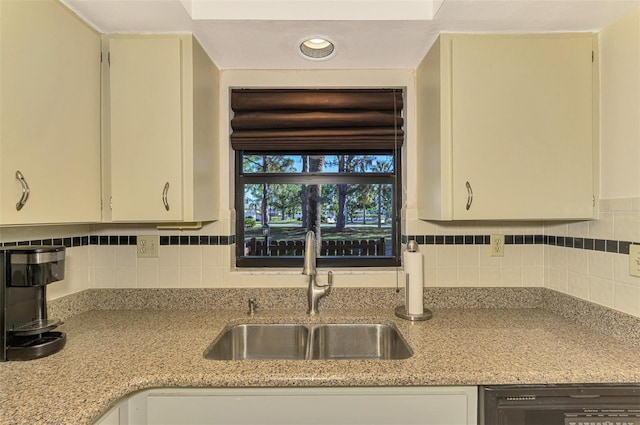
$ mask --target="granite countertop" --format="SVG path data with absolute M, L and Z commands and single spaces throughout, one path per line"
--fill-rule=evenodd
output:
M 395 317 L 392 309 L 325 310 L 317 317 L 308 317 L 302 309 L 262 309 L 252 318 L 240 309 L 210 311 L 161 309 L 147 310 L 92 310 L 69 317 L 61 328 L 68 336 L 67 345 L 62 351 L 46 358 L 25 362 L 0 362 L 0 424 L 91 424 L 122 397 L 135 391 L 155 387 L 388 386 L 422 386 L 545 383 L 609 383 L 640 382 L 640 346 L 598 332 L 540 307 L 532 308 L 433 308 L 434 316 L 430 321 L 413 323 Z M 246 322 L 266 323 L 319 322 L 330 323 L 353 322 L 395 323 L 413 350 L 413 356 L 407 360 L 271 361 L 214 361 L 204 359 L 203 352 L 226 325 Z

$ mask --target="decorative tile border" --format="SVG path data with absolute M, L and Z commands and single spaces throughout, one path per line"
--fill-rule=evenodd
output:
M 90 244 L 89 240 L 90 236 L 78 236 L 74 237 L 54 238 L 32 240 L 13 242 L 5 242 L 0 244 L 0 246 L 7 247 L 32 245 L 36 246 L 47 245 L 62 245 L 68 248 L 72 247 L 85 246 Z
M 605 252 L 623 254 L 629 254 L 629 246 L 633 244 L 640 244 L 639 242 L 624 241 L 549 235 L 504 235 L 504 241 L 505 245 L 546 245 Z M 418 244 L 431 245 L 488 245 L 490 242 L 490 235 L 403 235 L 402 242 L 406 244 L 410 240 L 415 240 Z
M 116 246 L 137 245 L 137 235 L 90 235 L 88 236 L 81 236 L 58 238 L 39 239 L 24 241 L 0 243 L 0 246 L 6 247 L 34 245 L 34 246 L 51 245 L 62 245 L 68 248 L 81 246 L 94 245 L 107 245 Z M 236 240 L 235 235 L 223 236 L 206 235 L 186 236 L 181 235 L 179 236 L 170 235 L 166 236 L 160 236 L 160 245 L 230 245 L 235 244 Z
M 207 236 L 202 235 L 198 236 L 160 236 L 160 245 L 231 245 L 236 242 L 235 235 L 225 236 Z
M 403 235 L 403 243 L 407 243 L 410 240 L 414 240 L 419 244 L 434 245 L 486 245 L 490 244 L 490 235 Z M 504 235 L 505 244 L 545 244 L 545 235 Z
M 629 246 L 633 244 L 640 244 L 635 242 L 586 238 L 555 236 L 546 236 L 547 240 L 546 244 L 555 246 L 591 250 L 614 253 L 625 254 L 629 254 Z
M 622 241 L 614 240 L 535 234 L 537 235 L 504 235 L 504 241 L 506 245 L 547 245 L 622 254 L 629 254 L 629 246 L 640 242 Z M 105 245 L 120 246 L 137 244 L 137 235 L 90 235 L 84 236 L 64 237 L 0 243 L 3 247 L 34 245 L 62 245 L 68 248 L 89 245 Z M 409 240 L 415 240 L 418 244 L 429 245 L 488 245 L 490 241 L 490 235 L 403 235 L 402 241 L 405 245 Z M 236 243 L 236 235 L 193 235 L 189 236 L 181 235 L 160 235 L 160 245 L 231 245 Z

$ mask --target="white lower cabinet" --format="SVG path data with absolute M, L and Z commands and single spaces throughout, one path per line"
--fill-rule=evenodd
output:
M 200 425 L 247 425 L 251 424 L 270 425 L 332 424 L 347 425 L 410 424 L 433 425 L 477 425 L 477 386 L 461 387 L 402 387 L 348 388 L 267 388 L 245 389 L 150 389 L 131 395 L 100 419 L 97 424 L 144 425 Z M 117 423 L 106 420 L 117 418 Z
M 111 409 L 99 419 L 96 423 L 96 425 L 126 425 L 130 423 L 128 420 L 126 413 L 126 407 L 128 404 L 128 400 L 124 400 L 116 406 Z

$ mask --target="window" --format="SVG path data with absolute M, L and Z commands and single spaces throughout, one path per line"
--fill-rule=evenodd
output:
M 396 89 L 386 112 L 393 116 L 391 131 L 381 129 L 385 114 L 375 110 L 374 128 L 355 125 L 352 117 L 348 118 L 350 128 L 345 131 L 336 128 L 334 115 L 331 124 L 315 121 L 306 129 L 300 129 L 301 123 L 279 125 L 278 119 L 300 113 L 298 109 L 291 109 L 291 104 L 265 112 L 264 124 L 259 124 L 261 118 L 256 115 L 256 106 L 251 106 L 249 112 L 235 105 L 232 91 L 232 108 L 234 112 L 232 140 L 236 161 L 236 228 L 237 242 L 236 263 L 237 267 L 301 267 L 306 232 L 313 229 L 319 242 L 318 266 L 399 266 L 400 160 L 399 128 L 397 97 Z M 277 99 L 281 99 L 283 92 L 307 95 L 306 90 L 278 91 Z M 376 91 L 375 96 L 388 96 L 389 91 Z M 359 113 L 349 103 L 348 114 Z M 329 114 L 342 113 L 333 105 Z M 309 114 L 309 106 L 305 105 L 302 114 Z M 245 131 L 244 124 L 252 127 Z M 320 134 L 329 128 L 328 134 Z

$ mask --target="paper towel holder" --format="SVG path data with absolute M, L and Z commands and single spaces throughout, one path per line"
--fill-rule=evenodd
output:
M 406 320 L 413 321 L 425 321 L 430 319 L 434 316 L 431 310 L 424 308 L 423 313 L 419 314 L 410 314 L 408 313 L 405 305 L 399 305 L 394 311 L 396 316 Z M 407 244 L 407 251 L 412 252 L 416 252 L 418 249 L 418 243 L 414 240 L 409 240 Z
M 408 314 L 404 305 L 399 305 L 401 306 L 396 307 L 394 312 L 397 317 L 407 320 L 412 321 L 425 321 L 430 319 L 434 316 L 431 310 L 425 308 L 422 314 Z
M 418 245 L 416 241 L 414 240 L 409 240 L 407 244 L 407 251 L 412 252 L 416 252 L 418 249 Z

